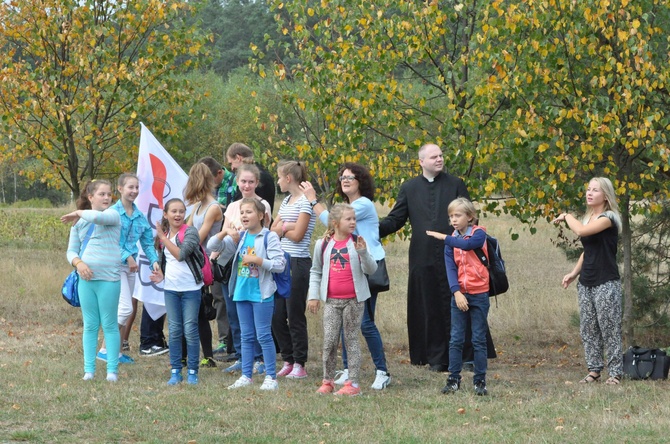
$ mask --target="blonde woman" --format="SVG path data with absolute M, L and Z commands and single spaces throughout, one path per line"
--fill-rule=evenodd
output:
M 578 277 L 578 296 L 580 311 L 580 332 L 584 346 L 586 362 L 589 372 L 580 382 L 585 383 L 597 382 L 605 365 L 603 354 L 607 355 L 607 364 L 609 375 L 606 384 L 619 385 L 623 373 L 621 324 L 622 320 L 621 300 L 622 292 L 619 272 L 616 259 L 618 236 L 621 231 L 621 221 L 613 185 L 609 179 L 597 176 L 589 182 L 586 192 L 587 211 L 582 221 L 568 213 L 562 213 L 555 219 L 554 223 L 566 222 L 569 228 L 580 237 L 584 250 L 572 271 L 563 277 L 562 285 L 565 289 Z

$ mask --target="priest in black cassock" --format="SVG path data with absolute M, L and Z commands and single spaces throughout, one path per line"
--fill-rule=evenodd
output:
M 453 232 L 447 210 L 450 202 L 458 197 L 470 198 L 464 180 L 444 172 L 444 161 L 441 148 L 433 144 L 426 144 L 420 148 L 418 155 L 423 172 L 421 176 L 408 180 L 402 184 L 395 204 L 388 216 L 381 220 L 379 226 L 380 237 L 384 237 L 401 229 L 409 219 L 412 230 L 409 252 L 409 268 L 407 310 L 407 317 L 410 360 L 413 365 L 422 365 L 429 364 L 431 370 L 445 372 L 449 369 L 450 312 L 451 294 L 446 273 L 443 242 L 427 235 L 426 229 L 448 234 Z M 489 349 L 493 348 L 490 342 Z

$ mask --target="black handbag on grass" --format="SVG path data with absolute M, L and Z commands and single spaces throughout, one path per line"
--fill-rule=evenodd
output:
M 670 370 L 670 359 L 664 350 L 643 348 L 636 346 L 632 346 L 623 354 L 623 364 L 625 377 L 635 380 L 644 380 L 649 379 L 654 380 L 663 379 L 667 379 L 669 368 Z

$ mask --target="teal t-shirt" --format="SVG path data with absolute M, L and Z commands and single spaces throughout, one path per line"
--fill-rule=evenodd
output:
M 243 262 L 243 255 L 255 255 L 255 239 L 257 235 L 247 233 L 244 237 L 243 244 L 238 256 L 237 265 L 237 278 L 233 297 L 233 301 L 238 301 L 261 302 L 261 298 L 259 274 L 260 270 L 257 265 Z

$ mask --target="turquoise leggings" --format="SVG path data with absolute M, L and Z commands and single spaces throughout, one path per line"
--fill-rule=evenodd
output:
M 78 287 L 83 319 L 83 336 L 84 372 L 95 373 L 98 342 L 98 332 L 101 325 L 102 327 L 107 350 L 107 373 L 118 373 L 118 358 L 120 350 L 120 334 L 117 319 L 120 289 L 120 281 L 107 281 L 97 280 L 87 281 L 80 278 Z

